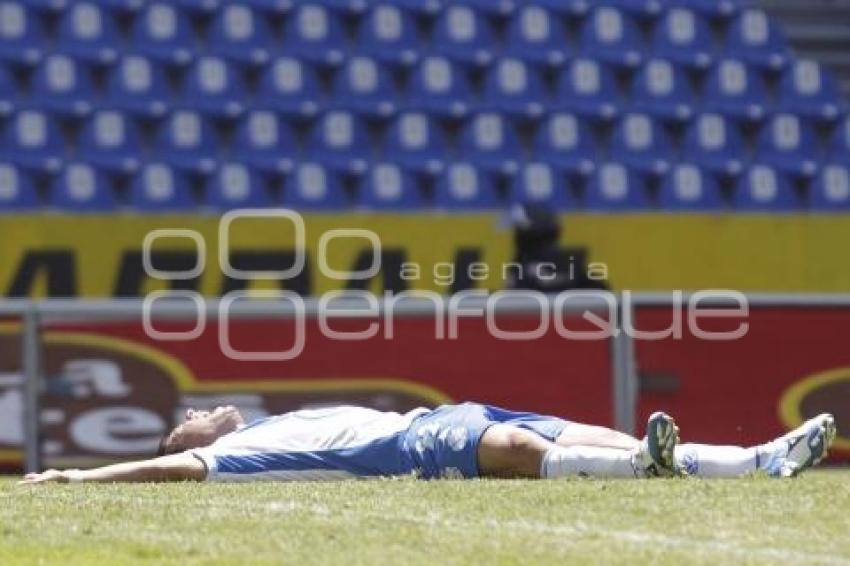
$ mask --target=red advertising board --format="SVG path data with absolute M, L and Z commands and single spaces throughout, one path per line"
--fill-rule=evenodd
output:
M 677 417 L 685 441 L 749 445 L 763 442 L 822 412 L 835 413 L 839 429 L 834 460 L 847 460 L 850 456 L 850 351 L 848 339 L 850 324 L 850 308 L 783 308 L 750 307 L 748 334 L 739 340 L 714 342 L 699 339 L 686 330 L 681 340 L 637 341 L 636 354 L 642 388 L 639 415 L 644 420 L 653 410 L 664 409 Z M 637 314 L 635 327 L 648 330 L 665 328 L 671 321 L 671 311 L 666 308 L 640 308 Z M 729 330 L 730 322 L 714 321 L 717 330 Z

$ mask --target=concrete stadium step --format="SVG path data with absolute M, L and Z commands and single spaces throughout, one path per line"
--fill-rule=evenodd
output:
M 850 0 L 759 0 L 760 6 L 769 12 L 771 16 L 782 22 L 788 39 L 799 56 L 816 59 L 834 70 L 845 96 L 850 96 Z

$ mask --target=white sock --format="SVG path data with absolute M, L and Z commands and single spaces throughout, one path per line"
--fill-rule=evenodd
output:
M 678 465 L 690 475 L 705 478 L 729 478 L 738 477 L 766 468 L 769 459 L 768 455 L 774 451 L 769 445 L 747 448 L 735 446 L 719 446 L 687 443 L 677 446 L 675 450 L 675 458 Z
M 569 447 L 555 446 L 548 451 L 544 457 L 541 466 L 541 478 L 548 479 L 575 476 L 584 476 L 604 478 L 628 478 L 643 477 L 637 472 L 633 462 L 634 452 L 629 450 L 582 446 L 573 446 Z

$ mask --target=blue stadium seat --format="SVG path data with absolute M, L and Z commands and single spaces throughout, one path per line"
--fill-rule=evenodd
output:
M 23 171 L 19 169 L 12 163 L 0 161 L 0 215 L 7 213 L 13 213 L 36 208 L 39 206 L 38 196 L 31 178 Z
M 505 52 L 511 56 L 516 57 L 535 65 L 542 66 L 559 67 L 565 63 L 569 55 L 569 45 L 565 29 L 558 18 L 545 8 L 538 5 L 526 5 L 518 10 L 512 17 L 507 27 Z
M 660 120 L 674 122 L 682 122 L 687 120 L 692 116 L 696 102 L 696 97 L 689 80 L 684 71 L 666 59 L 653 58 L 648 60 L 633 78 L 631 94 L 633 108 L 639 111 L 645 112 Z
M 410 13 L 393 4 L 377 4 L 361 19 L 357 39 L 357 47 L 360 53 L 371 57 L 387 65 L 400 66 L 409 66 L 415 64 L 419 57 L 419 47 L 418 32 L 416 24 Z
M 393 79 L 388 70 L 373 59 L 362 56 L 354 56 L 346 61 L 344 65 L 337 71 L 333 86 L 333 103 L 335 107 L 351 111 L 365 118 L 387 118 L 397 111 L 397 95 Z
M 191 210 L 195 205 L 189 182 L 183 175 L 171 168 L 168 164 L 155 161 L 147 163 L 141 167 L 130 183 L 128 201 L 130 206 L 138 211 L 153 212 L 179 212 Z
M 214 118 L 231 118 L 239 116 L 245 110 L 245 100 L 247 96 L 247 89 L 240 73 L 222 58 L 210 56 L 202 56 L 197 59 L 187 70 L 180 96 L 185 106 L 194 108 L 204 114 Z
M 816 137 L 810 125 L 802 119 L 794 115 L 788 114 L 777 114 L 763 125 L 757 141 L 757 153 L 759 158 L 764 164 L 769 165 L 782 172 L 796 176 L 812 177 L 817 171 L 818 163 Z
M 459 140 L 460 154 L 463 159 L 474 162 L 478 167 L 487 172 L 503 175 L 513 175 L 519 167 L 518 159 L 522 152 L 518 136 L 511 122 L 499 113 L 481 112 L 470 117 L 466 122 L 461 131 Z
M 724 114 L 737 121 L 752 122 L 760 121 L 766 114 L 767 91 L 762 77 L 759 71 L 749 68 L 743 61 L 731 58 L 726 58 L 718 60 L 709 73 L 706 80 L 703 95 L 705 110 Z
M 652 50 L 655 55 L 691 68 L 703 69 L 709 66 L 712 61 L 713 41 L 710 26 L 705 20 L 690 10 L 681 8 L 673 8 L 666 12 L 655 24 L 652 35 Z
M 444 133 L 438 124 L 429 118 L 426 114 L 419 112 L 407 112 L 400 114 L 390 126 L 386 134 L 383 154 L 385 159 L 399 164 L 405 169 L 417 174 L 437 175 L 443 169 L 445 156 L 448 148 Z
M 574 200 L 565 176 L 548 164 L 541 162 L 532 161 L 522 165 L 511 180 L 509 200 L 511 204 L 533 204 L 561 210 L 575 208 Z
M 234 152 L 236 159 L 265 174 L 279 175 L 288 172 L 292 168 L 297 149 L 294 135 L 290 128 L 276 116 L 272 111 L 254 110 L 247 113 L 240 121 L 236 129 L 234 143 Z
M 105 98 L 107 105 L 111 107 L 141 118 L 158 118 L 164 115 L 169 110 L 169 93 L 164 69 L 152 60 L 140 55 L 124 55 L 110 71 L 107 83 Z
M 434 188 L 434 204 L 438 209 L 451 210 L 473 210 L 498 208 L 500 204 L 494 185 L 490 176 L 479 170 L 472 163 L 464 162 L 454 162 L 446 167 L 436 182 Z
M 21 3 L 13 1 L 2 1 L 0 5 L 0 60 L 28 66 L 35 65 L 43 56 L 43 51 L 48 42 L 41 22 L 38 16 Z
M 241 208 L 256 208 L 272 206 L 272 202 L 262 178 L 245 165 L 237 162 L 226 162 L 220 164 L 217 170 L 206 181 L 203 204 L 221 210 L 227 210 Z
M 683 143 L 683 157 L 716 175 L 725 176 L 734 176 L 740 173 L 743 167 L 743 161 L 746 155 L 746 147 L 741 133 L 735 124 L 720 114 L 712 113 L 704 113 L 696 116 L 686 131 Z
M 195 40 L 191 23 L 186 13 L 174 5 L 164 2 L 154 2 L 147 5 L 135 18 L 132 33 L 132 43 L 135 51 L 152 59 L 161 62 L 176 65 L 186 65 L 194 58 L 195 46 Z
M 90 117 L 80 133 L 78 152 L 82 159 L 91 164 L 110 173 L 122 174 L 131 173 L 140 166 L 139 157 L 142 151 L 141 137 L 135 123 L 125 115 L 115 110 L 98 110 Z
M 538 127 L 534 142 L 534 154 L 535 158 L 549 164 L 565 173 L 572 174 L 589 175 L 594 170 L 597 157 L 597 148 L 591 129 L 581 118 L 569 113 L 555 113 L 548 116 L 544 122 Z
M 22 109 L 13 115 L 6 125 L 2 145 L 4 158 L 25 169 L 37 172 L 56 172 L 61 166 L 64 155 L 64 143 L 56 121 L 47 113 L 39 110 L 29 109 Z
M 733 198 L 733 203 L 736 210 L 744 212 L 783 212 L 795 210 L 799 207 L 791 185 L 787 178 L 778 171 L 765 164 L 757 163 L 750 166 L 740 177 L 735 187 Z
M 326 113 L 316 121 L 309 136 L 308 152 L 313 160 L 336 172 L 356 175 L 361 174 L 365 171 L 371 155 L 371 145 L 366 127 L 362 121 L 354 114 L 344 111 L 335 110 Z
M 798 59 L 786 68 L 780 81 L 777 105 L 779 111 L 792 113 L 815 120 L 832 121 L 837 119 L 844 106 L 837 82 L 831 73 L 814 60 Z
M 624 211 L 645 209 L 649 207 L 646 184 L 643 177 L 622 164 L 607 162 L 600 165 L 588 181 L 585 198 L 585 208 L 591 211 L 606 212 Z
M 88 63 L 105 65 L 113 63 L 118 58 L 119 33 L 111 12 L 92 2 L 79 1 L 71 3 L 69 7 L 60 20 L 56 41 L 58 49 Z
M 287 18 L 285 23 L 283 52 L 294 55 L 304 60 L 317 64 L 335 66 L 343 62 L 346 51 L 346 45 L 342 25 L 335 13 L 320 5 L 308 3 L 299 3 Z
M 298 118 L 308 118 L 316 115 L 320 109 L 321 95 L 318 77 L 314 68 L 298 59 L 286 56 L 282 56 L 274 59 L 261 75 L 255 101 L 257 107 L 274 111 L 283 115 Z
M 171 194 L 187 195 L 190 189 L 189 180 L 183 173 L 160 161 L 148 161 L 139 168 L 130 180 L 129 187 L 130 203 L 143 209 L 147 207 L 145 203 L 151 195 L 163 194 L 167 196 Z
M 638 173 L 656 175 L 663 175 L 670 168 L 670 157 L 673 152 L 672 143 L 661 124 L 653 120 L 650 115 L 636 112 L 631 112 L 623 116 L 615 127 L 610 144 L 610 154 L 612 159 L 628 166 Z
M 580 34 L 580 50 L 584 55 L 593 57 L 603 62 L 620 67 L 636 67 L 641 63 L 643 50 L 639 31 L 635 23 L 632 19 L 615 8 L 604 6 L 595 8 L 589 13 L 582 26 Z
M 0 64 L 0 118 L 7 116 L 14 111 L 16 104 L 17 94 L 15 85 L 11 75 L 4 65 Z
M 652 18 L 658 15 L 661 11 L 666 0 L 605 0 L 605 4 L 618 9 L 623 12 L 639 18 Z
M 407 98 L 407 106 L 412 109 L 421 110 L 438 117 L 445 118 L 459 118 L 465 116 L 471 107 L 472 91 L 465 73 L 446 58 L 435 56 L 430 56 L 423 58 L 413 70 L 409 83 Z
M 48 204 L 64 211 L 77 212 L 108 212 L 114 210 L 116 206 L 114 189 L 106 175 L 90 164 L 82 162 L 71 162 L 64 166 L 52 180 L 49 192 Z
M 372 165 L 359 181 L 356 203 L 362 207 L 377 210 L 418 210 L 424 206 L 424 201 L 415 179 L 412 175 L 394 163 L 379 162 Z
M 201 174 L 209 174 L 215 168 L 219 143 L 216 133 L 212 126 L 200 113 L 186 109 L 180 109 L 172 111 L 160 126 L 156 138 L 155 153 L 157 158 L 182 171 Z
M 829 143 L 829 155 L 832 160 L 850 164 L 850 114 L 836 124 Z
M 680 211 L 718 211 L 723 209 L 723 199 L 717 182 L 714 177 L 705 173 L 698 165 L 691 163 L 681 163 L 674 166 L 662 180 L 659 191 L 659 204 L 662 209 Z
M 823 167 L 818 175 L 813 181 L 809 190 L 809 203 L 811 208 L 816 211 L 827 212 L 847 212 L 850 208 L 850 169 L 846 163 L 829 163 Z
M 64 117 L 77 117 L 84 116 L 91 111 L 94 97 L 94 89 L 89 68 L 66 54 L 52 54 L 45 57 L 35 70 L 32 80 L 30 102 L 38 107 Z
M 298 163 L 286 180 L 283 195 L 283 203 L 285 207 L 301 210 L 339 210 L 347 208 L 350 203 L 343 189 L 341 181 L 334 172 L 325 168 L 319 163 L 308 161 Z
M 546 109 L 544 98 L 545 91 L 542 80 L 535 68 L 527 65 L 520 59 L 508 57 L 497 60 L 489 69 L 484 82 L 483 107 L 505 114 L 513 118 L 534 119 L 540 117 Z
M 262 65 L 268 62 L 273 39 L 272 34 L 265 17 L 253 11 L 249 6 L 241 4 L 226 4 L 216 15 L 211 25 L 208 35 L 207 42 L 209 46 L 209 53 L 223 57 L 237 64 L 256 65 Z
M 491 16 L 505 16 L 511 14 L 517 6 L 514 0 L 454 0 L 454 3 L 471 7 L 484 14 Z
M 496 42 L 495 35 L 488 21 L 477 11 L 467 6 L 455 5 L 449 5 L 440 15 L 435 23 L 432 33 L 432 48 L 436 53 L 441 54 L 458 63 L 466 65 L 486 66 L 493 60 L 493 47 Z
M 755 9 L 748 9 L 743 11 L 730 25 L 728 29 L 725 48 L 728 54 L 760 68 L 780 69 L 787 63 L 790 57 L 790 52 L 783 33 L 778 24 L 770 19 L 765 12 Z
M 615 118 L 619 113 L 619 95 L 615 77 L 608 67 L 595 60 L 581 57 L 572 60 L 561 72 L 558 80 L 554 105 L 564 110 L 570 111 L 585 117 L 605 121 Z
M 671 5 L 685 7 L 693 10 L 703 15 L 716 18 L 729 18 L 735 14 L 750 2 L 747 0 L 667 0 Z

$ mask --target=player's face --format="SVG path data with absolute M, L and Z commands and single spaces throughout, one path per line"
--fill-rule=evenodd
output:
M 232 432 L 245 422 L 235 406 L 222 406 L 210 411 L 188 409 L 186 415 L 186 422 L 178 427 L 178 433 L 180 444 L 185 449 L 208 445 L 225 434 Z

